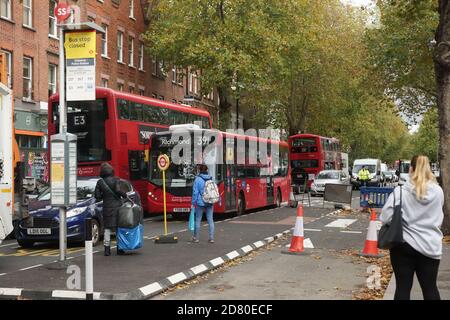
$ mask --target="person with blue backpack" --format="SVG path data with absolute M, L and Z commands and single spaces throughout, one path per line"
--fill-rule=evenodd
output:
M 196 177 L 193 184 L 192 201 L 192 207 L 195 208 L 195 222 L 194 235 L 191 241 L 198 244 L 199 240 L 200 226 L 204 211 L 206 213 L 209 229 L 209 243 L 214 243 L 214 224 L 213 215 L 214 203 L 218 202 L 220 197 L 217 186 L 212 178 L 208 173 L 208 167 L 202 163 L 199 167 L 199 173 Z

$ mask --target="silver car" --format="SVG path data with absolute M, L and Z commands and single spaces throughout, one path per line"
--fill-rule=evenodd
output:
M 315 178 L 312 184 L 310 189 L 311 195 L 323 195 L 324 193 L 326 183 L 335 184 L 350 184 L 350 179 L 349 175 L 345 171 L 339 170 L 324 170 L 319 172 L 319 174 Z

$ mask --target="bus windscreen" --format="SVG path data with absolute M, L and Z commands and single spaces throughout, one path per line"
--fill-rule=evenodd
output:
M 94 162 L 111 160 L 111 156 L 110 151 L 106 149 L 105 121 L 108 117 L 106 99 L 98 99 L 94 101 L 71 101 L 67 102 L 67 132 L 77 135 L 77 157 L 78 162 Z M 54 102 L 53 109 L 53 117 L 57 133 L 59 130 L 59 111 L 59 104 Z

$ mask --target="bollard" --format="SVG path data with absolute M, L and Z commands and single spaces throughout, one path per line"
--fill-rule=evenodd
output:
M 92 234 L 92 218 L 87 218 L 85 224 L 85 232 L 86 236 L 85 243 L 85 271 L 86 275 L 85 280 L 86 278 L 86 300 L 93 300 L 93 257 Z

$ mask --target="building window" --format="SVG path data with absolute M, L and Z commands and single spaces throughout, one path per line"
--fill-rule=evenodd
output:
M 49 3 L 49 35 L 53 37 L 57 37 L 57 23 L 56 18 L 54 14 L 54 10 L 57 5 L 57 1 L 55 0 L 50 0 Z
M 139 59 L 139 64 L 138 66 L 139 70 L 143 71 L 144 69 L 144 45 L 142 42 L 139 47 L 139 53 L 138 51 Z
M 11 90 L 12 88 L 12 53 L 8 51 L 2 50 L 0 51 L 5 54 L 6 64 L 7 83 L 7 85 Z
M 164 96 L 161 96 L 161 94 L 158 98 L 159 100 L 163 100 L 164 101 L 165 100 Z
M 11 20 L 11 0 L 0 0 L 0 17 L 5 18 Z
M 199 90 L 199 82 L 198 77 L 196 72 L 190 72 L 189 75 L 189 92 L 196 94 L 198 94 Z
M 32 0 L 23 0 L 23 25 L 28 27 L 32 27 Z
M 152 93 L 151 97 L 156 99 L 157 98 L 157 94 L 156 93 Z
M 20 148 L 41 148 L 43 147 L 42 138 L 38 136 L 18 135 L 16 135 L 16 140 Z
M 124 90 L 124 86 L 123 83 L 119 83 L 117 84 L 118 88 L 119 91 L 123 91 Z
M 32 58 L 27 57 L 23 57 L 23 98 L 27 100 L 32 100 L 33 98 L 32 81 L 33 71 L 32 73 L 33 62 Z
M 104 29 L 105 33 L 102 33 L 101 37 L 102 47 L 102 51 L 101 55 L 104 57 L 107 57 L 108 55 L 108 47 L 107 43 L 108 39 L 108 25 L 104 24 L 102 24 L 102 28 Z
M 129 7 L 129 18 L 135 19 L 133 18 L 135 18 L 134 15 L 134 0 L 130 0 Z
M 152 59 L 152 75 L 156 75 L 155 76 L 157 75 L 157 63 L 156 59 Z
M 144 96 L 145 94 L 145 90 L 143 89 L 139 89 L 139 94 L 140 96 Z
M 176 66 L 173 66 L 172 69 L 172 83 L 176 84 L 177 82 L 177 70 Z
M 117 61 L 121 63 L 123 63 L 123 33 L 119 31 L 117 37 Z
M 129 89 L 129 93 L 134 93 L 135 88 L 132 86 L 130 86 Z
M 102 77 L 101 82 L 102 87 L 107 88 L 108 88 L 108 80 L 104 78 L 103 79 Z
M 134 38 L 130 36 L 129 35 L 128 42 L 128 56 L 129 66 L 133 67 L 134 65 Z
M 48 95 L 50 96 L 55 93 L 56 93 L 57 80 L 57 66 L 53 64 L 49 64 L 48 75 Z

